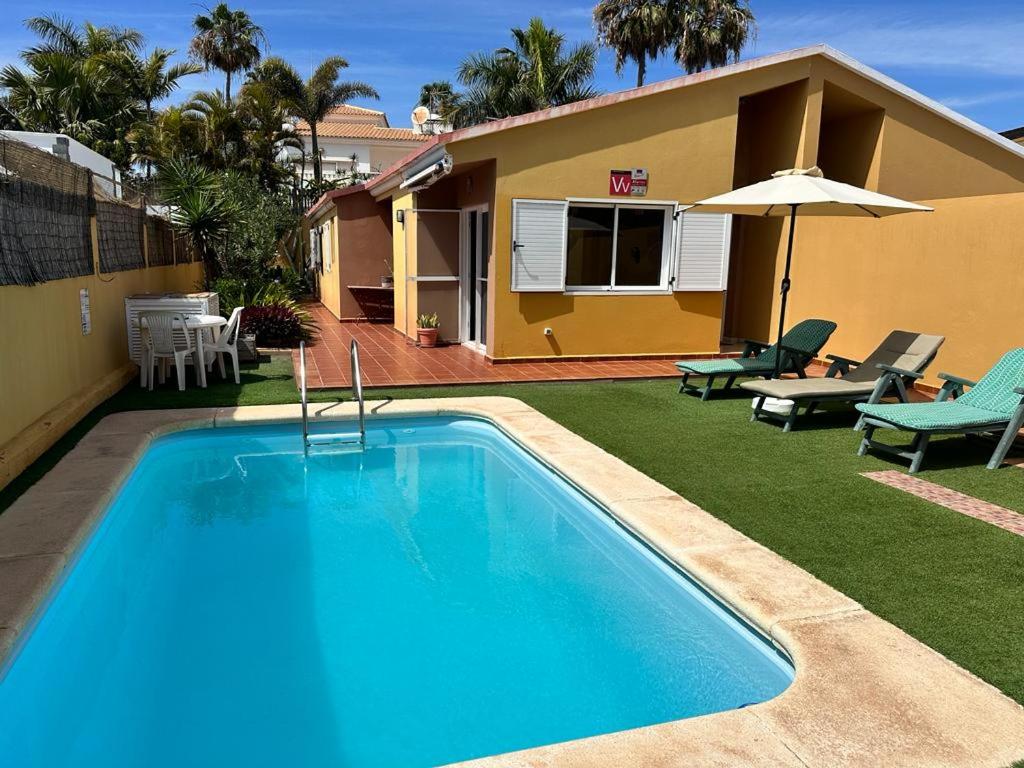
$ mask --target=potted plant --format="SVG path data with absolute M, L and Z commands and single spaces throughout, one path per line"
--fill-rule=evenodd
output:
M 393 288 L 394 284 L 393 271 L 390 260 L 385 260 L 384 264 L 387 274 L 381 276 L 380 281 L 381 288 Z
M 440 322 L 436 313 L 429 314 L 421 314 L 418 319 L 417 335 L 419 347 L 436 347 Z

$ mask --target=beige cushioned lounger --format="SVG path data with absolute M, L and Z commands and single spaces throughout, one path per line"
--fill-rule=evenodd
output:
M 935 357 L 945 337 L 897 330 L 892 332 L 862 363 L 832 356 L 833 364 L 824 378 L 760 380 L 745 382 L 740 387 L 757 395 L 789 400 L 811 402 L 811 410 L 817 401 L 833 400 L 848 401 L 878 401 L 895 386 L 902 399 L 904 379 L 917 378 Z M 796 416 L 798 406 L 794 405 L 791 416 L 786 418 L 788 431 Z M 898 376 L 891 369 L 908 372 L 914 376 Z M 758 407 L 753 418 L 769 414 Z

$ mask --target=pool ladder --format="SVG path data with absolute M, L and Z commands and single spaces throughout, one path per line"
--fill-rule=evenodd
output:
M 353 398 L 358 404 L 358 432 L 332 433 L 310 435 L 308 427 L 308 407 L 305 347 L 304 342 L 300 342 L 300 380 L 303 446 L 306 453 L 310 447 L 325 446 L 350 446 L 357 445 L 361 448 L 365 448 L 365 409 L 359 358 L 359 347 L 357 341 L 353 339 L 350 346 L 351 382 Z

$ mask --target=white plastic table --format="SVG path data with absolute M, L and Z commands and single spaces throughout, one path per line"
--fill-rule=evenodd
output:
M 194 357 L 198 385 L 203 388 L 207 387 L 206 372 L 206 362 L 204 350 L 204 331 L 209 329 L 213 335 L 213 341 L 217 340 L 220 331 L 227 323 L 226 319 L 218 315 L 195 314 L 191 315 L 185 314 L 185 331 L 194 333 L 196 353 Z M 142 370 L 140 378 L 143 387 L 147 385 L 147 378 L 151 371 Z

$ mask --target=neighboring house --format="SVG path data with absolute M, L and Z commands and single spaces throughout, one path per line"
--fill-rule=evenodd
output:
M 1019 144 L 1024 144 L 1024 126 L 1001 132 L 1001 135 Z
M 884 218 L 804 217 L 798 220 L 789 321 L 821 317 L 839 323 L 827 351 L 862 358 L 895 328 L 946 335 L 940 362 L 935 368 L 977 377 L 1009 348 L 1019 346 L 1024 282 L 1019 224 L 1024 206 L 1024 148 L 826 45 L 776 54 L 593 99 L 441 134 L 361 187 L 326 194 L 307 214 L 312 227 L 332 239 L 332 295 L 394 269 L 395 328 L 413 340 L 419 314 L 438 313 L 443 339 L 473 346 L 494 360 L 719 353 L 722 340 L 774 337 L 788 228 L 784 219 L 686 212 L 689 203 L 770 177 L 776 170 L 819 165 L 827 177 L 935 207 L 935 212 Z M 352 247 L 360 252 L 357 275 L 346 264 Z
M 324 121 L 317 124 L 317 135 L 324 180 L 330 180 L 350 178 L 352 174 L 372 175 L 392 165 L 431 137 L 410 129 L 390 127 L 385 112 L 351 105 L 341 105 L 332 109 Z M 304 179 L 314 178 L 310 124 L 301 120 L 296 123 L 295 135 L 303 140 L 307 156 Z M 296 173 L 301 172 L 301 159 L 295 162 Z
M 122 197 L 121 174 L 114 162 L 64 134 L 57 133 L 4 130 L 0 133 L 12 139 L 31 145 L 91 170 L 94 175 L 94 181 L 97 187 L 114 197 Z

